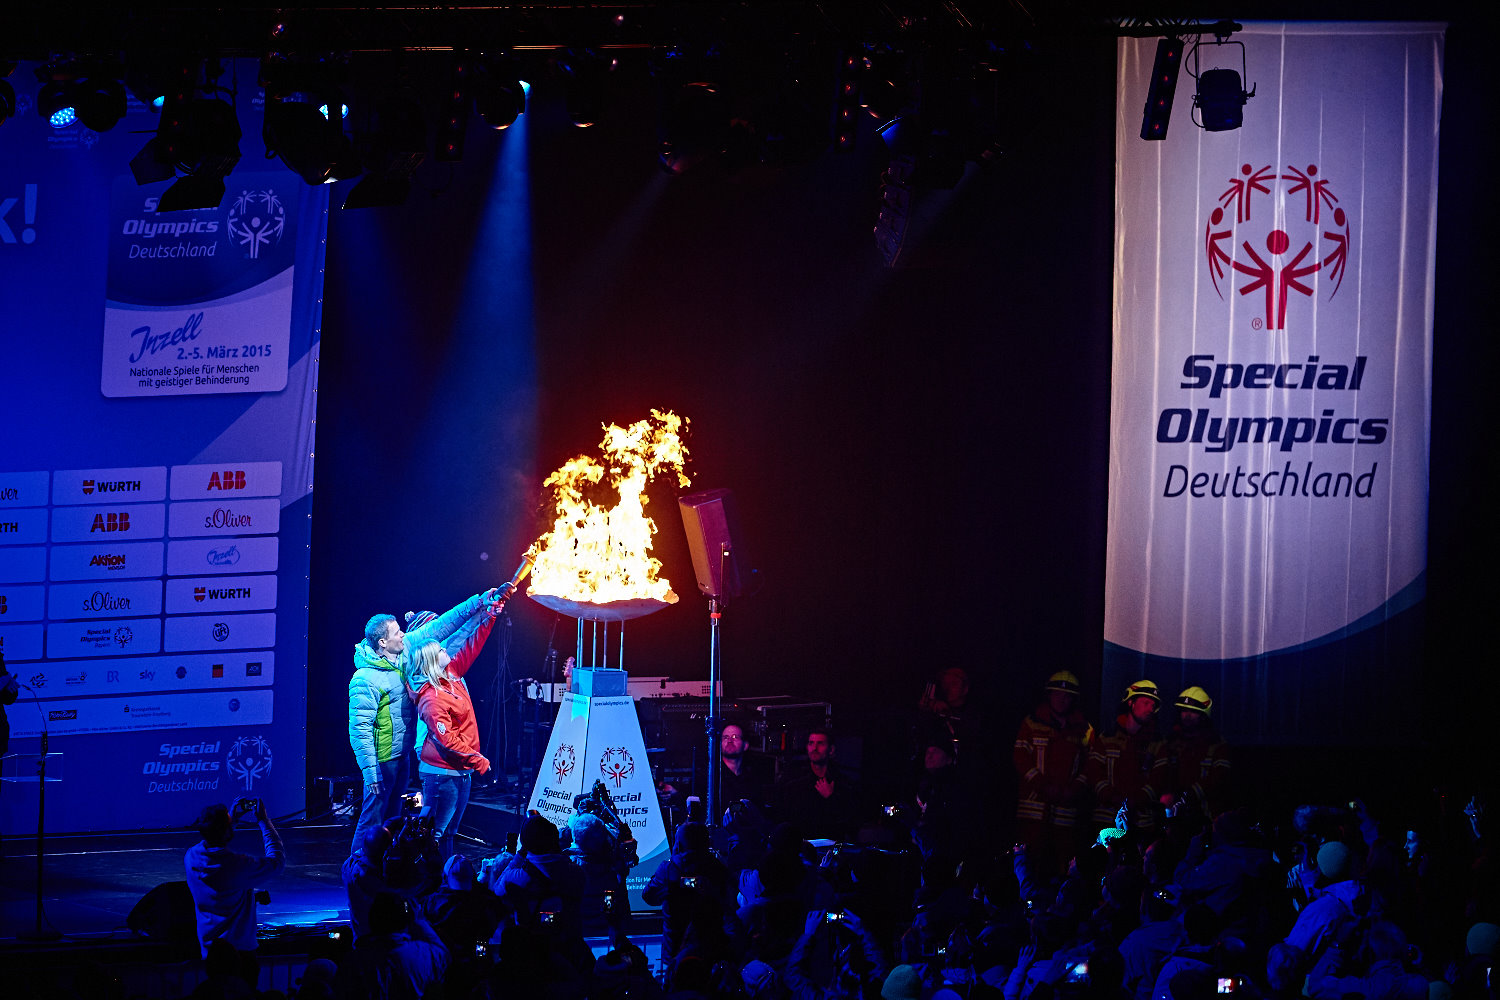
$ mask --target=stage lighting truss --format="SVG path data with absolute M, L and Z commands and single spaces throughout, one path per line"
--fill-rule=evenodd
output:
M 1242 83 L 1247 73 L 1245 49 L 1243 43 L 1229 40 L 1227 29 L 1215 28 L 1215 39 L 1212 43 L 1196 42 L 1192 48 L 1192 68 L 1190 72 L 1197 84 L 1193 101 L 1194 111 L 1193 118 L 1194 124 L 1206 131 L 1215 132 L 1238 129 L 1242 126 L 1244 108 L 1249 98 L 1255 96 L 1255 86 L 1246 92 Z M 1202 51 L 1204 44 L 1211 44 L 1213 55 L 1222 55 L 1228 47 L 1238 47 L 1241 64 L 1239 71 L 1219 66 L 1205 70 L 1201 68 Z

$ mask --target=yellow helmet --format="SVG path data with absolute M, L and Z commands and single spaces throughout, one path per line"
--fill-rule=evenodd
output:
M 1081 684 L 1076 675 L 1066 670 L 1060 670 L 1050 676 L 1045 686 L 1046 691 L 1058 691 L 1076 695 L 1081 693 Z
M 1206 715 L 1211 715 L 1212 709 L 1212 700 L 1203 688 L 1196 686 L 1192 686 L 1181 692 L 1175 704 L 1178 708 L 1200 712 Z
M 1158 686 L 1152 681 L 1148 679 L 1142 679 L 1130 685 L 1123 696 L 1122 701 L 1128 704 L 1136 697 L 1147 697 L 1159 704 L 1161 700 Z

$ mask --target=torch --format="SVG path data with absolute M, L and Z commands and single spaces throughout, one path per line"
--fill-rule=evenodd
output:
M 509 581 L 498 588 L 500 595 L 496 605 L 502 605 L 510 596 L 518 591 L 519 586 L 532 571 L 538 554 L 537 546 L 535 544 L 524 553 L 520 564 Z

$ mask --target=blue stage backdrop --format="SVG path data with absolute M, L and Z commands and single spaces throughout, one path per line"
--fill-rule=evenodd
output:
M 46 828 L 57 832 L 182 826 L 205 804 L 255 795 L 277 816 L 304 806 L 308 572 L 317 366 L 328 196 L 263 157 L 254 61 L 235 65 L 242 157 L 219 208 L 168 213 L 156 210 L 167 181 L 138 187 L 127 166 L 156 125 L 156 114 L 133 99 L 125 119 L 109 133 L 53 128 L 27 108 L 6 124 L 0 172 L 0 270 L 5 306 L 4 450 L 0 454 L 0 649 L 25 688 L 9 712 L 13 735 L 5 778 L 33 774 L 43 732 L 51 749 Z M 10 835 L 36 823 L 36 782 L 7 780 L 0 790 L 0 828 Z
M 1234 742 L 1376 744 L 1410 740 L 1417 724 L 1426 556 L 1438 147 L 1444 32 L 1440 24 L 1249 24 L 1233 45 L 1204 44 L 1185 55 L 1169 135 L 1158 143 L 1138 138 L 1157 41 L 1119 42 L 1114 350 L 1106 585 L 1104 691 L 1106 707 L 1141 676 L 1153 679 L 1173 696 L 1188 684 L 1207 688 L 1220 729 Z M 1203 88 L 1233 72 L 1235 92 L 1253 90 L 1239 128 L 1214 132 L 1194 128 L 1191 94 L 1194 73 Z

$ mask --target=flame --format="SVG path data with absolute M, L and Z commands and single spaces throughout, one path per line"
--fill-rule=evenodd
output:
M 613 424 L 604 427 L 604 437 L 599 446 L 603 464 L 586 455 L 570 459 L 543 482 L 552 489 L 553 527 L 538 540 L 535 566 L 531 574 L 531 592 L 594 605 L 645 597 L 673 604 L 678 600 L 668 581 L 657 577 L 662 564 L 649 553 L 657 525 L 644 513 L 648 500 L 644 491 L 649 480 L 668 471 L 675 472 L 679 488 L 691 485 L 683 469 L 688 454 L 681 435 L 687 421 L 675 414 L 652 409 L 650 417 L 623 428 Z M 607 508 L 585 498 L 585 488 L 607 482 L 620 495 L 617 504 Z

